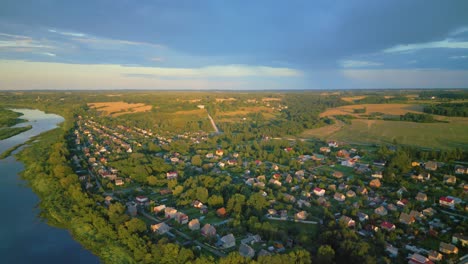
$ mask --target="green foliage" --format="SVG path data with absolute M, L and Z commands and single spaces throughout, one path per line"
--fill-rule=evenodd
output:
M 468 117 L 468 102 L 463 102 L 465 103 L 441 103 L 441 104 L 425 106 L 423 110 L 426 113 L 440 115 L 449 116 Z
M 30 124 L 29 126 L 23 127 L 8 128 L 4 128 L 0 129 L 0 140 L 3 140 L 8 138 L 26 131 L 31 129 L 32 127 Z

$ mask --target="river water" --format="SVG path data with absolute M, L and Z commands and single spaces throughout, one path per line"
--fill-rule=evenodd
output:
M 38 264 L 45 263 L 49 264 L 56 263 L 99 263 L 99 259 L 73 239 L 67 230 L 51 227 L 38 217 L 39 211 L 37 207 L 39 199 L 18 175 L 24 169 L 24 165 L 12 156 L 0 161 L 0 263 L 34 263 Z M 21 118 L 29 121 L 18 126 L 32 125 L 32 129 L 7 139 L 0 141 L 0 153 L 18 144 L 23 143 L 32 137 L 57 127 L 64 119 L 60 116 L 53 114 L 47 114 L 39 110 L 23 109 L 11 109 L 24 114 Z

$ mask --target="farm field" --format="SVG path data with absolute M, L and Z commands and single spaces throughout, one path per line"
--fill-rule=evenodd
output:
M 359 109 L 366 108 L 366 114 L 378 112 L 391 115 L 400 115 L 404 114 L 408 112 L 421 113 L 423 108 L 421 105 L 401 104 L 360 104 L 356 105 L 348 105 L 329 109 L 319 115 L 322 117 L 337 115 L 351 115 L 357 117 L 362 114 L 355 114 L 353 109 Z
M 144 112 L 152 110 L 152 106 L 143 104 L 144 103 L 135 103 L 133 104 L 120 101 L 121 102 L 104 102 L 88 103 L 88 106 L 97 110 L 100 111 L 104 112 L 105 114 L 114 116 L 114 117 L 126 114 L 134 113 L 139 112 Z
M 269 107 L 263 106 L 249 106 L 247 107 L 241 107 L 238 109 L 230 111 L 221 111 L 217 113 L 215 118 L 217 121 L 224 122 L 237 122 L 242 118 L 247 117 L 247 115 L 255 113 L 262 113 L 263 117 L 268 120 L 274 118 L 275 118 L 275 113 L 273 109 Z
M 336 140 L 351 143 L 365 144 L 378 143 L 391 143 L 395 140 L 400 144 L 439 148 L 446 149 L 457 147 L 468 149 L 468 119 L 450 119 L 450 123 L 421 123 L 398 121 L 368 120 L 362 120 L 358 119 L 352 120 L 352 125 L 344 125 L 338 130 L 331 126 L 331 131 L 326 129 L 328 127 L 310 130 L 303 133 L 300 137 L 314 137 L 326 140 Z

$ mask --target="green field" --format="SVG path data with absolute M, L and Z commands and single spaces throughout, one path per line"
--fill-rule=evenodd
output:
M 468 149 L 468 119 L 454 118 L 448 123 L 421 123 L 398 121 L 368 120 L 359 120 L 361 119 L 352 120 L 352 125 L 345 125 L 337 131 L 329 134 L 323 133 L 314 134 L 310 130 L 307 135 L 325 140 L 330 139 L 352 143 L 363 144 L 382 143 L 392 143 L 396 140 L 400 144 L 420 146 L 425 147 L 445 149 L 457 147 Z

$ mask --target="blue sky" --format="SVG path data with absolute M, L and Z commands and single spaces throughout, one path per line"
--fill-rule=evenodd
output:
M 226 89 L 230 90 L 293 89 L 406 88 L 467 88 L 468 82 L 468 1 L 395 0 L 389 1 L 362 0 L 344 1 L 262 1 L 167 1 L 95 0 L 91 1 L 19 0 L 2 0 L 0 4 L 0 89 Z

